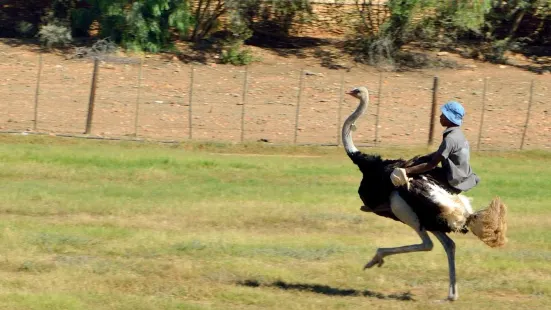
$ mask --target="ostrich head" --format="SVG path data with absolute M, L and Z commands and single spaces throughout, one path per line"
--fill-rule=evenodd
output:
M 345 93 L 352 96 L 358 99 L 367 98 L 369 95 L 368 89 L 365 87 L 357 87 Z

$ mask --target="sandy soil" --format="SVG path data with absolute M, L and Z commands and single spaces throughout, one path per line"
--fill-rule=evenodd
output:
M 247 98 L 243 98 L 245 68 L 218 64 L 209 60 L 202 62 L 185 62 L 180 59 L 163 55 L 144 58 L 141 82 L 139 57 L 135 63 L 101 62 L 99 71 L 92 134 L 107 137 L 127 137 L 137 133 L 138 137 L 163 140 L 185 140 L 191 138 L 199 140 L 240 141 L 242 137 L 246 141 L 262 140 L 277 143 L 295 143 L 307 144 L 337 144 L 340 124 L 357 104 L 355 99 L 340 96 L 344 91 L 357 86 L 367 86 L 371 92 L 371 104 L 367 114 L 362 118 L 354 135 L 356 143 L 366 145 L 374 144 L 377 135 L 379 145 L 423 145 L 427 143 L 429 130 L 433 79 L 439 77 L 438 105 L 453 98 L 463 103 L 467 111 L 464 130 L 474 149 L 519 149 L 528 114 L 531 84 L 534 80 L 532 104 L 525 140 L 525 149 L 551 149 L 551 123 L 548 118 L 551 110 L 550 74 L 536 74 L 514 66 L 499 66 L 467 59 L 451 54 L 436 56 L 458 63 L 455 69 L 427 69 L 404 72 L 383 72 L 381 88 L 379 82 L 381 73 L 375 68 L 356 64 L 335 49 L 318 47 L 293 52 L 256 48 L 252 51 L 263 60 L 248 67 Z M 90 59 L 67 59 L 61 55 L 44 53 L 37 113 L 37 132 L 82 134 L 85 128 L 93 64 Z M 32 130 L 39 63 L 39 55 L 34 45 L 19 45 L 3 40 L 0 44 L 0 130 Z M 482 108 L 485 78 L 487 86 L 484 113 Z M 437 123 L 435 141 L 439 141 L 441 129 Z M 301 70 L 304 70 L 301 96 L 299 100 Z M 193 91 L 190 95 L 191 69 L 193 65 Z

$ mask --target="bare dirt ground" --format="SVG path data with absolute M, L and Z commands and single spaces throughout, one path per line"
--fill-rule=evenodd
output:
M 438 68 L 399 72 L 382 72 L 382 88 L 379 88 L 380 71 L 373 67 L 357 64 L 335 46 L 315 46 L 297 49 L 267 49 L 252 46 L 253 53 L 262 60 L 249 66 L 246 99 L 243 98 L 245 67 L 216 64 L 217 58 L 196 59 L 191 51 L 185 51 L 179 56 L 160 55 L 144 57 L 140 81 L 140 57 L 133 57 L 138 63 L 102 62 L 99 71 L 92 134 L 105 137 L 131 137 L 136 133 L 141 138 L 164 140 L 182 140 L 191 139 L 240 142 L 243 132 L 244 141 L 265 141 L 277 143 L 295 143 L 306 144 L 337 144 L 340 125 L 357 105 L 356 100 L 345 96 L 341 104 L 342 91 L 358 86 L 367 86 L 371 92 L 371 104 L 354 135 L 357 144 L 370 145 L 376 141 L 381 145 L 422 145 L 427 143 L 429 128 L 434 75 L 439 77 L 438 105 L 453 98 L 463 103 L 467 111 L 464 129 L 473 148 L 477 148 L 480 133 L 480 149 L 520 149 L 528 112 L 531 82 L 535 82 L 524 147 L 528 149 L 551 149 L 550 95 L 551 75 L 533 73 L 520 67 L 528 60 L 518 57 L 519 66 L 500 66 L 463 58 L 454 54 L 433 52 L 431 56 L 456 63 L 455 68 Z M 70 59 L 55 53 L 44 53 L 39 89 L 37 115 L 37 131 L 50 133 L 83 134 L 85 127 L 93 65 L 91 59 Z M 39 64 L 38 47 L 0 39 L 0 130 L 32 131 Z M 482 109 L 485 78 L 487 85 L 484 114 Z M 441 129 L 437 125 L 434 139 L 438 142 Z M 194 71 L 192 93 L 190 87 L 192 66 Z M 300 85 L 301 70 L 304 70 L 302 91 Z

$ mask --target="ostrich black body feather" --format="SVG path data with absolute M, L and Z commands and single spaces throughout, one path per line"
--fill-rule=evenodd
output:
M 402 187 L 396 189 L 390 180 L 390 175 L 395 168 L 403 168 L 419 164 L 430 160 L 429 156 L 415 157 L 409 160 L 397 159 L 394 160 L 384 159 L 377 155 L 368 155 L 361 152 L 355 152 L 348 155 L 355 164 L 356 164 L 363 175 L 358 191 L 359 196 L 364 204 L 364 211 L 369 211 L 381 216 L 400 221 L 392 212 L 389 201 L 389 197 L 392 191 L 397 190 L 402 198 L 403 198 L 418 216 L 421 227 L 429 231 L 437 231 L 449 233 L 453 230 L 448 226 L 447 222 L 441 218 L 441 209 L 435 202 L 430 199 L 430 184 L 436 185 L 451 193 L 455 193 L 454 189 L 450 187 L 445 179 L 445 175 L 442 168 L 438 167 L 428 172 L 418 175 L 411 175 L 410 190 Z M 462 234 L 468 231 L 466 228 L 461 230 Z

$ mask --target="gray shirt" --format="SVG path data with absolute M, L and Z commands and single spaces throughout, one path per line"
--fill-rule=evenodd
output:
M 478 184 L 480 180 L 477 175 L 473 172 L 469 163 L 470 155 L 470 149 L 469 144 L 459 127 L 449 127 L 443 133 L 443 140 L 437 152 L 443 156 L 442 166 L 446 171 L 448 181 L 451 186 L 462 191 L 466 191 L 472 188 Z

